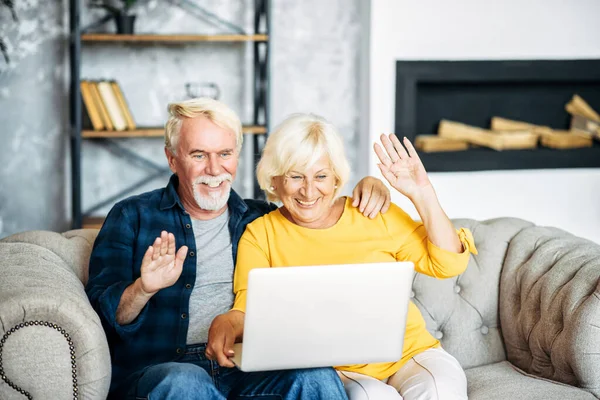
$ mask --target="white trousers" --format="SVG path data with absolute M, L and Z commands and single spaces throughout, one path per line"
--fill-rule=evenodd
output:
M 434 348 L 425 351 L 412 358 L 398 371 L 386 380 L 382 381 L 362 374 L 344 371 L 338 371 L 350 400 L 467 400 L 467 383 L 465 373 L 456 359 L 441 348 Z

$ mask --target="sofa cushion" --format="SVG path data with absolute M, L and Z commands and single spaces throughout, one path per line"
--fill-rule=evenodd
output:
M 474 368 L 466 370 L 468 385 L 468 394 L 469 400 L 505 400 L 509 399 L 546 400 L 596 400 L 595 396 L 588 392 L 578 388 L 529 375 L 515 367 L 507 361 L 503 361 L 493 364 Z
M 502 274 L 500 292 L 500 315 L 508 360 L 528 373 L 582 387 L 600 397 L 600 313 L 600 245 L 555 228 L 533 227 L 522 231 L 511 241 Z
M 413 300 L 424 316 L 428 330 L 441 341 L 443 347 L 459 361 L 464 368 L 468 368 L 488 364 L 506 359 L 502 336 L 499 326 L 498 307 L 498 298 L 500 273 L 509 241 L 521 230 L 534 224 L 519 219 L 501 218 L 481 222 L 465 219 L 453 220 L 455 227 L 467 227 L 472 231 L 479 254 L 471 256 L 467 270 L 458 277 L 440 280 L 416 273 L 413 285 Z

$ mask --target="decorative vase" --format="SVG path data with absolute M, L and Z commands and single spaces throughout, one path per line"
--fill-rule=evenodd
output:
M 208 97 L 217 100 L 219 99 L 221 92 L 219 87 L 216 83 L 210 82 L 190 82 L 185 84 L 186 93 L 189 98 Z
M 136 16 L 135 15 L 121 14 L 115 14 L 115 21 L 117 30 L 117 34 L 134 34 L 134 24 Z

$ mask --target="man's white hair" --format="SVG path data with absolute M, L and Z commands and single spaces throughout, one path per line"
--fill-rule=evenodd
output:
M 236 138 L 236 151 L 239 155 L 243 142 L 242 126 L 239 118 L 235 112 L 222 102 L 206 97 L 202 97 L 169 104 L 168 109 L 170 115 L 165 127 L 165 146 L 172 154 L 176 155 L 178 141 L 183 119 L 201 116 L 205 117 L 215 124 L 224 129 L 228 129 L 234 133 Z

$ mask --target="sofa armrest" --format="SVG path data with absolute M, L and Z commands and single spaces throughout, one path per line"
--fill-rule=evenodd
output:
M 28 240 L 27 235 L 0 241 L 0 333 L 3 339 L 0 343 L 0 357 L 3 373 L 0 382 L 0 399 L 24 399 L 22 392 L 26 392 L 33 398 L 48 398 L 57 399 L 78 397 L 88 399 L 105 399 L 109 389 L 111 369 L 110 358 L 107 341 L 100 320 L 89 303 L 82 283 L 70 263 L 64 260 L 69 258 L 65 251 L 73 242 L 58 233 L 46 232 L 44 242 L 39 240 L 40 232 L 35 232 L 35 240 Z M 61 248 L 63 252 L 55 251 L 51 248 Z M 40 243 L 53 243 L 43 247 Z
M 533 227 L 524 230 L 514 237 L 510 243 L 502 271 L 500 289 L 500 319 L 508 360 L 518 367 L 531 374 L 581 387 L 600 398 L 600 245 L 577 237 L 555 228 Z

